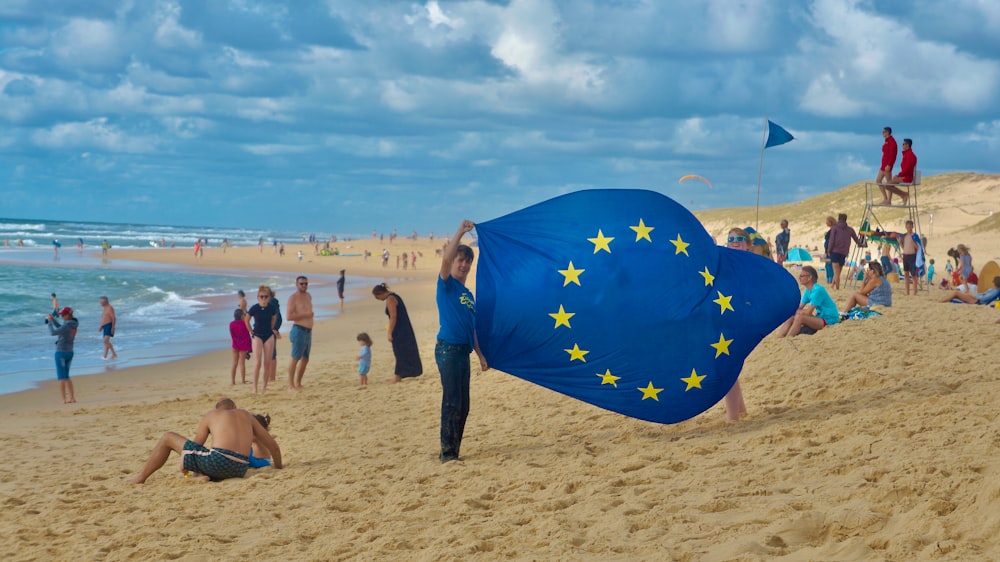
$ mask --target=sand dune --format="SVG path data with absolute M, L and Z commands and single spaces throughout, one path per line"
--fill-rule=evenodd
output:
M 52 387 L 0 398 L 0 438 L 10 464 L 0 477 L 0 557 L 11 560 L 226 560 L 249 559 L 320 560 L 986 560 L 1000 558 L 1000 520 L 994 507 L 1000 494 L 1000 463 L 990 451 L 1000 442 L 996 395 L 1000 310 L 972 305 L 941 304 L 938 290 L 906 298 L 896 289 L 895 304 L 884 316 L 832 327 L 815 335 L 786 340 L 767 338 L 748 359 L 741 378 L 749 413 L 740 424 L 725 425 L 721 404 L 681 425 L 660 426 L 609 413 L 495 371 L 472 375 L 473 404 L 460 463 L 437 462 L 440 391 L 432 348 L 437 325 L 433 288 L 438 240 L 412 243 L 425 257 L 394 286 L 407 302 L 418 336 L 426 373 L 419 379 L 389 386 L 392 363 L 381 303 L 367 297 L 351 303 L 344 315 L 316 326 L 315 351 L 301 394 L 278 391 L 255 397 L 247 387 L 228 385 L 228 351 L 171 364 L 76 379 L 78 405 L 62 408 Z M 269 413 L 288 468 L 259 470 L 243 479 L 200 485 L 178 475 L 176 456 L 143 486 L 126 486 L 164 430 L 193 434 L 198 418 L 225 394 L 245 408 Z M 996 219 L 981 215 L 1000 182 L 999 176 L 969 176 L 927 191 L 941 242 L 971 240 L 975 256 L 998 255 Z M 342 266 L 357 275 L 402 274 L 356 258 L 314 258 L 302 265 L 256 254 L 256 247 L 207 253 L 201 266 L 333 273 Z M 372 386 L 356 388 L 354 333 L 367 330 L 375 339 Z M 707 224 L 742 223 L 752 208 L 712 212 Z M 142 252 L 139 258 L 191 262 L 188 250 Z M 378 241 L 357 241 L 352 246 L 382 249 Z M 840 304 L 850 295 L 847 288 L 833 294 Z M 825 216 L 826 210 L 816 209 L 801 220 Z

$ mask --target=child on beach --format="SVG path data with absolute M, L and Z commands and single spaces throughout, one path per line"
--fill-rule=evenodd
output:
M 249 467 L 256 469 L 266 467 L 271 465 L 271 452 L 264 444 L 260 443 L 257 439 L 253 439 L 250 454 L 248 458 Z M 270 414 L 253 414 L 254 417 L 268 432 L 271 419 Z
M 231 336 L 232 346 L 231 384 L 235 384 L 235 377 L 238 365 L 240 371 L 242 384 L 246 384 L 246 360 L 249 358 L 252 347 L 251 337 L 244 320 L 244 311 L 237 307 L 234 312 L 234 319 L 230 324 L 229 328 Z
M 371 347 L 373 343 L 371 339 L 367 333 L 362 332 L 357 335 L 357 340 L 360 346 L 360 351 L 357 357 L 358 363 L 359 386 L 367 386 L 368 380 L 367 376 L 371 365 Z

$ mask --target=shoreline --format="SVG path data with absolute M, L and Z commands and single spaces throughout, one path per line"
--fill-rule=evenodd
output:
M 251 278 L 255 275 L 303 274 L 323 279 L 322 290 L 313 292 L 315 308 L 328 311 L 329 316 L 316 322 L 317 333 L 338 332 L 335 322 L 357 308 L 366 308 L 363 301 L 371 300 L 370 288 L 359 284 L 363 280 L 388 282 L 393 288 L 417 284 L 436 275 L 437 269 L 398 270 L 393 267 L 382 268 L 373 255 L 366 263 L 362 256 L 316 258 L 299 263 L 294 256 L 298 249 L 313 251 L 311 245 L 286 245 L 286 256 L 261 255 L 256 246 L 229 249 L 224 255 L 219 249 L 207 249 L 205 258 L 185 264 L 191 254 L 187 248 L 142 248 L 131 250 L 112 250 L 106 261 L 111 264 L 124 261 L 127 267 L 138 269 L 161 266 L 180 273 L 236 275 Z M 59 402 L 54 375 L 37 382 L 37 387 L 0 394 L 0 415 L 101 407 L 122 403 L 154 403 L 159 400 L 192 398 L 205 390 L 197 385 L 205 377 L 183 377 L 184 384 L 176 386 L 188 392 L 176 392 L 150 383 L 175 377 L 177 372 L 190 373 L 212 370 L 217 378 L 228 381 L 231 354 L 228 332 L 222 333 L 228 325 L 224 326 L 205 325 L 201 331 L 225 347 L 200 350 L 193 354 L 159 360 L 163 357 L 137 359 L 150 362 L 120 367 L 113 362 L 102 365 L 102 373 L 72 374 L 77 400 L 76 404 L 66 405 Z M 283 370 L 287 368 L 289 344 L 287 338 L 292 323 L 286 321 L 279 344 L 277 383 L 283 383 Z M 337 309 L 335 281 L 341 268 L 348 269 L 343 314 Z M 215 296 L 204 300 L 212 301 L 204 313 L 217 312 L 223 308 L 221 301 L 231 297 Z M 433 253 L 429 240 L 419 240 L 412 245 L 424 254 Z M 293 277 L 289 277 L 287 290 L 279 295 L 283 303 L 291 290 Z M 215 381 L 204 386 L 225 393 Z M 248 380 L 252 380 L 252 362 L 247 361 Z M 48 266 L 52 264 L 30 261 L 26 265 Z M 101 259 L 99 252 L 87 257 Z

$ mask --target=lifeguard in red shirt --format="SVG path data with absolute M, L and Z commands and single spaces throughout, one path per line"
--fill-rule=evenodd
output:
M 898 148 L 895 140 L 893 136 L 891 127 L 884 127 L 882 134 L 884 141 L 882 148 L 882 157 L 880 170 L 875 181 L 878 183 L 890 182 L 893 176 L 892 171 L 896 160 Z
M 903 140 L 902 151 L 902 160 L 900 173 L 892 178 L 889 184 L 912 184 L 914 177 L 914 173 L 917 163 L 917 158 L 915 154 L 912 150 L 912 140 L 907 138 Z M 896 194 L 901 197 L 903 206 L 908 203 L 908 193 L 897 187 L 890 185 L 884 186 L 883 193 L 886 197 L 882 204 L 891 205 L 892 194 Z

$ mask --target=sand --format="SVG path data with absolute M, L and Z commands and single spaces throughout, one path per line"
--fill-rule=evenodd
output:
M 1000 463 L 991 452 L 1000 441 L 997 398 L 1000 310 L 940 303 L 937 289 L 906 298 L 896 285 L 893 306 L 883 317 L 851 322 L 795 339 L 766 338 L 747 360 L 741 379 L 749 413 L 739 424 L 725 425 L 721 404 L 685 423 L 663 426 L 621 417 L 498 372 L 473 369 L 472 404 L 461 461 L 441 465 L 437 459 L 440 389 L 434 364 L 436 248 L 442 240 L 393 245 L 424 253 L 415 272 L 380 268 L 377 258 L 312 258 L 298 265 L 293 245 L 284 261 L 251 248 L 209 251 L 197 265 L 187 249 L 145 251 L 121 258 L 155 259 L 208 267 L 332 274 L 344 266 L 350 275 L 388 276 L 409 307 L 426 371 L 421 378 L 390 386 L 392 360 L 382 303 L 366 295 L 349 303 L 344 314 L 316 325 L 313 356 L 300 394 L 278 389 L 255 397 L 249 387 L 228 385 L 228 351 L 163 365 L 75 378 L 78 404 L 62 406 L 54 385 L 0 398 L 0 439 L 9 464 L 0 477 L 0 556 L 8 560 L 240 560 L 773 560 L 979 560 L 1000 558 L 1000 518 L 995 507 L 1000 493 Z M 254 471 L 245 479 L 202 485 L 180 477 L 175 456 L 143 486 L 127 485 L 164 430 L 192 435 L 200 416 L 222 395 L 255 412 L 269 412 L 287 467 Z M 369 331 L 375 341 L 370 387 L 357 388 L 355 333 Z M 287 348 L 279 360 L 279 383 L 287 362 Z M 351 244 L 381 250 L 377 240 Z M 851 292 L 844 288 L 833 296 L 841 304 Z

